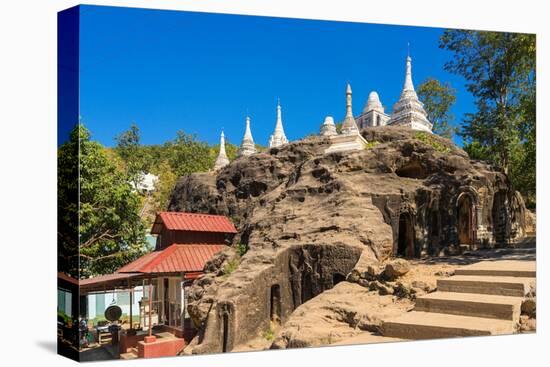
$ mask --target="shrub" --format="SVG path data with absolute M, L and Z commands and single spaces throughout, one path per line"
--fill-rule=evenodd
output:
M 378 141 L 371 141 L 367 143 L 366 149 L 371 149 L 380 144 L 380 142 Z
M 422 132 L 418 131 L 420 132 L 415 132 L 414 137 L 424 143 L 431 146 L 433 148 L 437 151 L 441 153 L 448 153 L 452 150 L 449 147 L 436 140 L 436 138 L 431 134 L 424 132 Z
M 247 245 L 239 243 L 236 246 L 236 250 L 239 256 L 240 257 L 241 257 L 246 253 L 248 249 Z
M 239 259 L 233 259 L 231 260 L 230 260 L 224 265 L 223 270 L 223 275 L 226 276 L 227 276 L 232 273 L 236 270 L 239 264 Z
M 273 341 L 275 337 L 274 331 L 270 328 L 261 335 L 265 338 L 265 339 L 269 341 Z

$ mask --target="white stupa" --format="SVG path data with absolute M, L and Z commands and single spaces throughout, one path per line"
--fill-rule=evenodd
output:
M 413 85 L 412 74 L 411 58 L 408 54 L 406 61 L 406 71 L 404 84 L 399 101 L 395 103 L 391 117 L 391 118 L 387 125 L 408 127 L 416 130 L 420 130 L 432 133 L 432 123 L 428 120 L 427 115 L 423 107 L 423 103 L 419 100 Z
M 327 153 L 348 151 L 365 149 L 368 143 L 361 135 L 354 119 L 352 108 L 352 92 L 350 84 L 348 82 L 346 90 L 346 115 L 342 124 L 342 130 L 341 134 L 330 136 L 331 145 L 325 150 L 325 154 Z
M 346 114 L 342 126 L 341 132 L 346 135 L 353 134 L 359 134 L 359 130 L 353 115 L 352 106 L 352 92 L 350 83 L 348 83 L 346 89 Z
M 326 116 L 324 121 L 320 129 L 320 135 L 323 136 L 332 136 L 337 135 L 337 130 L 332 116 Z
M 368 97 L 367 103 L 366 104 L 363 110 L 364 114 L 370 111 L 375 111 L 384 112 L 384 107 L 383 107 L 378 94 L 376 91 L 371 91 Z
M 250 117 L 246 116 L 246 126 L 245 131 L 238 154 L 240 156 L 248 156 L 253 154 L 257 152 L 252 135 L 250 127 Z
M 230 162 L 226 154 L 225 145 L 225 140 L 224 133 L 222 130 L 220 138 L 220 149 L 214 165 L 214 170 L 218 170 L 229 164 Z
M 277 115 L 276 126 L 274 132 L 270 137 L 269 142 L 269 148 L 276 147 L 283 145 L 288 143 L 288 139 L 286 137 L 283 126 L 281 109 L 280 100 L 278 100 L 277 107 Z

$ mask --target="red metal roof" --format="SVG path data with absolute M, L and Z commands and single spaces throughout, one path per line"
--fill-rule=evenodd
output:
M 163 250 L 151 252 L 118 270 L 118 273 L 161 273 L 202 272 L 207 261 L 211 259 L 214 255 L 227 247 L 226 245 L 218 244 L 173 244 Z
M 61 279 L 75 285 L 78 285 L 79 283 L 78 279 L 76 279 L 62 272 L 58 272 L 58 279 Z
M 80 280 L 80 286 L 87 286 L 110 282 L 120 280 L 129 279 L 136 276 L 142 274 L 134 273 L 115 273 L 109 274 L 86 279 Z
M 191 231 L 210 232 L 233 233 L 233 234 L 238 232 L 232 222 L 226 216 L 194 213 L 174 212 L 161 212 L 157 214 L 151 233 L 156 234 L 160 233 L 161 225 L 163 225 L 170 230 Z

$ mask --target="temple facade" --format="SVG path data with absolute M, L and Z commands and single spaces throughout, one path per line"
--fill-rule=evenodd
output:
M 383 126 L 387 125 L 388 121 L 390 120 L 390 116 L 385 113 L 384 108 L 382 104 L 376 91 L 372 91 L 369 96 L 362 113 L 356 118 L 357 124 L 360 129 L 367 127 Z

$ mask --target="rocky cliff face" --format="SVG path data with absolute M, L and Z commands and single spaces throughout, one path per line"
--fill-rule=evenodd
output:
M 168 210 L 222 214 L 231 217 L 240 231 L 233 242 L 245 245 L 249 251 L 241 258 L 230 250 L 213 260 L 207 275 L 195 283 L 191 291 L 189 311 L 200 331 L 186 352 L 199 353 L 227 351 L 268 329 L 271 322 L 284 323 L 297 307 L 343 280 L 355 268 L 360 270 L 393 256 L 415 257 L 455 253 L 467 249 L 508 244 L 522 236 L 525 229 L 525 209 L 521 196 L 512 190 L 505 174 L 484 163 L 470 160 L 466 153 L 447 140 L 430 134 L 392 127 L 365 128 L 362 133 L 369 143 L 369 148 L 363 151 L 323 153 L 330 143 L 328 138 L 312 137 L 247 157 L 239 158 L 218 172 L 196 174 L 184 177 L 177 183 Z

